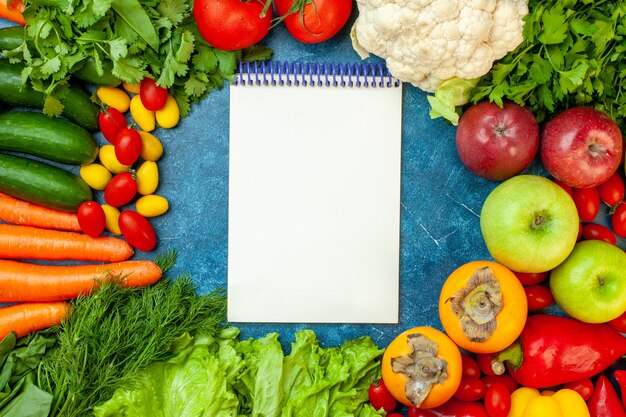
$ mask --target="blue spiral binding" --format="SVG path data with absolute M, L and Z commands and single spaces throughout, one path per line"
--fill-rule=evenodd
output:
M 274 62 L 239 62 L 238 70 L 232 85 L 252 85 L 323 86 L 346 87 L 397 87 L 401 85 L 401 81 L 392 76 L 383 63 L 328 63 L 306 62 L 286 62 L 276 61 Z

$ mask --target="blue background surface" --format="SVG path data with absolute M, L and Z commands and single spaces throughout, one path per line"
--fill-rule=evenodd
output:
M 400 320 L 397 325 L 309 324 L 237 324 L 242 330 L 241 337 L 258 337 L 270 332 L 278 332 L 285 347 L 294 340 L 295 331 L 305 328 L 313 328 L 324 346 L 338 345 L 347 339 L 369 334 L 380 347 L 386 345 L 399 333 L 413 326 L 426 325 L 441 328 L 437 305 L 441 286 L 451 272 L 464 263 L 474 260 L 491 259 L 480 233 L 479 216 L 484 199 L 497 184 L 474 176 L 459 161 L 455 146 L 455 128 L 443 121 L 430 119 L 426 94 L 406 83 L 403 96 L 400 284 Z M 174 247 L 178 253 L 178 260 L 170 275 L 191 274 L 201 293 L 226 285 L 227 267 L 228 175 L 229 88 L 225 86 L 194 107 L 190 115 L 172 130 L 158 129 L 153 132 L 164 143 L 165 153 L 159 164 L 161 182 L 157 192 L 170 200 L 170 212 L 152 220 L 161 242 L 154 253 L 137 253 L 136 258 L 151 258 Z M 349 30 L 356 15 L 356 9 L 350 22 L 336 37 L 322 44 L 306 45 L 295 41 L 283 26 L 275 27 L 263 43 L 274 49 L 274 60 L 353 63 L 362 61 L 350 45 Z M 266 124 L 257 127 L 261 132 L 281 122 L 281 115 L 273 113 L 271 108 L 258 109 L 267 114 Z M 536 160 L 526 172 L 544 174 Z M 0 19 L 0 27 L 7 26 L 8 22 Z M 322 119 L 310 123 L 323 123 Z M 345 294 L 346 301 L 352 297 Z

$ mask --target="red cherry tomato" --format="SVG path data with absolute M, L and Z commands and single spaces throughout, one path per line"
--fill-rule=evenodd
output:
M 168 95 L 168 90 L 156 84 L 156 81 L 147 77 L 140 82 L 140 99 L 143 105 L 147 110 L 154 111 L 161 110 L 167 101 Z
M 485 396 L 486 388 L 484 382 L 479 379 L 475 378 L 462 377 L 461 382 L 457 390 L 454 395 L 454 398 L 461 401 L 476 401 L 481 399 Z
M 511 408 L 511 394 L 503 383 L 493 383 L 486 391 L 484 401 L 485 408 L 489 417 L 507 417 Z
M 554 298 L 549 288 L 545 286 L 541 285 L 533 285 L 524 287 L 526 295 L 528 306 L 528 311 L 534 311 L 543 309 L 554 303 Z
M 493 383 L 500 383 L 506 386 L 508 390 L 511 394 L 517 389 L 518 383 L 508 374 L 504 374 L 500 375 L 486 375 L 480 379 L 485 383 L 488 389 Z
M 352 9 L 352 0 L 315 0 L 315 2 L 304 2 L 303 9 L 293 8 L 295 0 L 273 0 L 278 14 L 284 16 L 284 23 L 288 30 L 294 38 L 301 42 L 310 44 L 322 42 L 334 36 L 347 22 L 350 16 Z
M 514 272 L 514 273 L 522 285 L 526 286 L 531 285 L 535 285 L 540 283 L 546 280 L 549 272 L 545 271 L 546 272 L 532 273 Z
M 600 196 L 597 188 L 593 187 L 589 188 L 573 188 L 573 197 L 581 222 L 591 222 L 595 219 L 599 212 L 600 206 Z
M 116 157 L 121 164 L 126 165 L 131 165 L 138 159 L 141 154 L 142 148 L 142 139 L 138 132 L 134 129 L 124 128 L 118 134 L 114 148 Z
M 625 192 L 625 186 L 624 181 L 619 173 L 620 172 L 615 172 L 607 181 L 601 184 L 597 187 L 599 192 L 600 197 L 603 202 L 610 206 L 617 204 L 624 200 Z
M 386 413 L 390 413 L 396 409 L 397 401 L 389 391 L 381 378 L 371 383 L 369 389 L 367 390 L 367 394 L 369 397 L 370 402 L 376 411 L 380 410 L 382 408 Z
M 491 366 L 491 363 L 494 356 L 494 354 L 477 354 L 476 356 L 476 360 L 483 374 L 488 375 L 495 375 L 495 374 Z
M 552 181 L 558 185 L 562 188 L 573 198 L 573 194 L 572 187 L 565 183 L 559 180 L 553 178 Z
M 610 326 L 617 331 L 621 333 L 626 333 L 626 311 L 616 318 L 606 323 Z
M 156 246 L 157 238 L 154 229 L 148 220 L 137 212 L 130 210 L 123 210 L 118 219 L 118 224 L 124 238 L 134 247 L 139 250 L 147 252 L 152 250 Z
M 582 398 L 586 401 L 590 398 L 593 392 L 594 388 L 593 382 L 589 378 L 585 378 L 580 380 L 570 382 L 565 384 L 562 388 L 573 390 L 580 394 Z
M 610 229 L 600 224 L 588 223 L 583 226 L 582 234 L 583 240 L 601 240 L 616 246 L 616 237 Z
M 462 357 L 462 376 L 470 378 L 480 378 L 481 372 L 479 367 L 476 361 L 472 357 L 467 354 L 463 353 L 461 357 Z
M 392 414 L 387 414 L 387 417 L 405 417 L 402 414 L 398 413 L 390 413 Z
M 114 108 L 109 108 L 100 112 L 98 116 L 99 126 L 102 133 L 106 140 L 115 145 L 118 133 L 123 129 L 127 127 L 127 122 L 121 112 Z
M 615 211 L 611 216 L 611 221 L 613 232 L 618 236 L 624 238 L 626 237 L 626 203 L 622 203 L 617 207 Z
M 579 223 L 579 228 L 577 236 L 577 242 L 580 242 L 582 238 L 583 227 L 582 223 Z
M 408 408 L 408 414 L 407 412 L 408 417 L 436 417 L 438 416 L 428 409 L 421 409 L 413 406 Z
M 98 203 L 94 201 L 86 201 L 80 205 L 77 211 L 77 217 L 80 228 L 83 232 L 92 237 L 97 237 L 104 231 L 106 223 L 106 219 L 104 211 Z
M 135 196 L 137 192 L 137 184 L 136 180 L 130 172 L 124 172 L 114 176 L 107 185 L 104 191 L 104 198 L 107 204 L 114 207 L 119 207 L 129 203 Z

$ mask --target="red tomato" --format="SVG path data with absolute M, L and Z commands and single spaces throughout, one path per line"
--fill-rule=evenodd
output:
M 538 284 L 546 280 L 548 276 L 548 271 L 544 271 L 546 272 L 532 273 L 514 272 L 521 284 L 525 286 Z
M 513 377 L 508 374 L 504 374 L 500 375 L 486 375 L 480 379 L 485 383 L 488 389 L 493 383 L 500 383 L 506 386 L 508 390 L 511 394 L 518 388 L 518 384 L 513 378 Z
M 477 363 L 472 357 L 467 354 L 463 353 L 461 357 L 462 357 L 462 376 L 470 378 L 480 378 L 481 374 L 480 368 Z
M 277 12 L 282 17 L 284 17 L 284 22 L 288 30 L 294 38 L 301 42 L 310 44 L 322 42 L 331 38 L 346 24 L 350 16 L 352 9 L 352 0 L 316 0 L 313 2 L 305 2 L 290 0 L 274 0 Z
M 626 237 L 626 203 L 622 203 L 617 207 L 615 211 L 611 216 L 611 220 L 613 232 L 618 236 L 623 238 Z
M 104 198 L 107 204 L 114 207 L 119 207 L 129 203 L 135 196 L 137 192 L 137 184 L 136 180 L 130 172 L 124 172 L 114 176 L 107 185 L 104 191 Z
M 524 289 L 526 293 L 527 302 L 529 311 L 534 311 L 543 309 L 554 303 L 554 298 L 551 292 L 550 288 L 542 285 L 533 285 L 531 286 L 526 286 Z
M 119 217 L 118 224 L 123 236 L 131 245 L 137 249 L 145 252 L 150 251 L 156 246 L 157 238 L 154 229 L 148 220 L 137 212 L 130 210 L 123 210 Z
M 271 6 L 263 16 L 263 11 L 265 2 L 257 1 L 225 0 L 195 0 L 193 8 L 194 16 L 200 32 L 205 41 L 215 48 L 225 50 L 236 50 L 248 47 L 262 40 L 269 31 L 272 19 L 272 10 Z
M 162 109 L 166 102 L 168 97 L 168 90 L 157 85 L 155 80 L 147 77 L 140 82 L 140 99 L 143 105 L 147 110 L 154 111 Z
M 382 408 L 386 413 L 390 413 L 395 410 L 397 403 L 396 399 L 392 395 L 388 390 L 385 385 L 382 379 L 375 380 L 377 381 L 372 382 L 368 390 L 369 400 L 374 409 L 378 411 Z
M 491 362 L 493 358 L 494 354 L 477 354 L 476 357 L 477 362 L 483 374 L 488 375 L 495 375 L 495 374 L 491 366 Z
M 121 164 L 126 165 L 131 165 L 138 159 L 141 154 L 143 144 L 141 137 L 135 129 L 123 128 L 118 134 L 114 148 L 116 157 Z
M 511 408 L 511 394 L 503 383 L 493 383 L 487 390 L 485 394 L 484 401 L 485 408 L 489 417 L 507 417 Z
M 623 201 L 625 194 L 625 186 L 624 181 L 619 173 L 620 172 L 615 172 L 607 181 L 601 184 L 597 187 L 600 195 L 601 200 L 611 207 Z
M 600 224 L 588 223 L 583 226 L 582 234 L 583 240 L 601 240 L 616 246 L 616 238 L 612 231 L 608 228 Z
M 553 178 L 551 180 L 562 188 L 573 198 L 573 194 L 572 187 L 565 183 L 559 180 Z
M 583 227 L 582 223 L 579 223 L 579 228 L 577 236 L 577 242 L 581 241 L 583 229 Z
M 581 222 L 592 222 L 599 213 L 600 205 L 600 196 L 597 188 L 593 187 L 591 188 L 573 188 L 573 199 L 576 205 Z
M 77 211 L 77 217 L 80 228 L 83 232 L 92 237 L 97 237 L 104 231 L 106 223 L 106 219 L 104 211 L 98 203 L 94 201 L 86 201 L 80 205 Z
M 433 412 L 427 409 L 421 409 L 413 406 L 408 408 L 408 417 L 437 417 L 437 415 L 433 413 Z
M 579 393 L 586 402 L 591 396 L 593 392 L 594 388 L 593 382 L 589 378 L 585 378 L 580 380 L 570 382 L 565 384 L 563 388 L 567 389 L 571 389 Z
M 104 111 L 101 111 L 98 116 L 99 126 L 104 136 L 111 144 L 115 145 L 118 133 L 123 129 L 127 127 L 127 122 L 121 112 L 114 108 L 109 108 Z
M 623 313 L 618 317 L 606 323 L 610 326 L 617 331 L 621 333 L 626 333 L 626 311 Z
M 390 413 L 392 414 L 388 414 L 385 416 L 390 417 L 405 417 L 402 414 L 398 413 Z
M 484 397 L 486 389 L 484 382 L 479 379 L 475 378 L 462 377 L 461 382 L 457 390 L 454 395 L 454 398 L 461 401 L 475 401 L 479 400 Z

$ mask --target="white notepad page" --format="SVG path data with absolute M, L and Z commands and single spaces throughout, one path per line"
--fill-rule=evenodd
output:
M 229 196 L 227 314 L 230 322 L 335 323 L 397 323 L 399 314 L 399 254 L 401 151 L 401 87 L 338 87 L 233 85 L 230 90 Z

